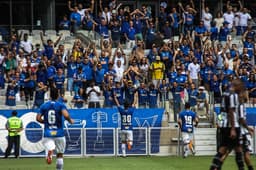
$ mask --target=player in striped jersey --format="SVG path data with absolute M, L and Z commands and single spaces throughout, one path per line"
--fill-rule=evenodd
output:
M 239 106 L 239 115 L 241 127 L 240 143 L 242 146 L 244 155 L 244 159 L 246 164 L 248 168 L 248 170 L 253 170 L 253 167 L 250 158 L 250 152 L 252 152 L 252 134 L 254 133 L 254 129 L 248 126 L 246 122 L 246 109 L 245 104 L 247 100 L 247 98 L 244 92 L 244 94 L 239 96 L 240 105 Z
M 242 81 L 237 79 L 232 81 L 231 86 L 227 91 L 223 93 L 221 107 L 221 121 L 219 122 L 220 134 L 220 145 L 217 153 L 214 157 L 212 163 L 210 167 L 210 170 L 220 170 L 221 168 L 226 154 L 234 149 L 235 151 L 236 157 L 235 157 L 237 165 L 239 170 L 244 170 L 244 166 L 242 156 L 242 148 L 239 141 L 240 135 L 240 126 L 238 109 L 239 107 L 239 94 L 241 94 L 244 90 L 244 85 Z

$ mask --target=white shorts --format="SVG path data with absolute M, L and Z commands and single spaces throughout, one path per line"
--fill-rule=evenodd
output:
M 65 151 L 66 145 L 66 141 L 65 137 L 61 137 L 49 138 L 45 137 L 43 141 L 43 143 L 45 147 L 46 150 L 56 150 L 56 153 L 64 153 Z
M 184 144 L 189 144 L 192 139 L 193 141 L 193 133 L 183 132 L 182 133 L 182 139 Z
M 121 130 L 121 140 L 122 142 L 133 141 L 133 131 L 131 130 Z

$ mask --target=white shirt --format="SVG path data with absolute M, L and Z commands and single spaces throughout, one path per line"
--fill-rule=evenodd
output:
M 209 13 L 206 13 L 205 10 L 203 10 L 202 15 L 202 20 L 204 21 L 204 25 L 207 29 L 209 31 L 211 27 L 212 16 L 211 13 L 207 12 Z
M 85 15 L 85 10 L 87 9 L 80 9 L 82 10 L 78 10 L 78 12 L 81 16 L 81 19 L 82 21 Z
M 23 52 L 30 53 L 32 52 L 32 43 L 28 40 L 26 41 L 21 41 L 20 43 L 20 47 L 24 49 L 25 51 Z
M 230 28 L 230 30 L 233 26 L 233 24 L 235 17 L 233 12 L 229 13 L 224 13 L 223 17 L 225 21 L 229 22 L 228 28 Z
M 198 73 L 200 70 L 200 68 L 199 64 L 196 63 L 195 65 L 193 62 L 189 64 L 188 67 L 189 75 L 191 79 L 198 79 Z
M 100 99 L 97 93 L 96 92 L 100 93 L 100 88 L 98 86 L 94 86 L 92 89 L 92 87 L 88 87 L 86 90 L 86 94 L 90 95 L 89 96 L 88 101 L 91 102 L 99 102 L 100 100 Z M 93 89 L 95 89 L 95 91 L 89 92 Z
M 216 22 L 216 26 L 218 29 L 219 32 L 222 25 L 223 27 L 224 18 L 215 18 L 214 21 Z
M 120 82 L 121 81 L 123 77 L 124 69 L 121 65 L 121 67 L 115 66 L 114 67 L 115 72 L 116 70 L 116 75 L 115 80 L 116 82 Z
M 1 54 L 0 55 L 0 65 L 2 65 L 5 58 L 5 56 Z
M 248 26 L 248 20 L 252 19 L 251 18 L 250 14 L 246 13 L 239 13 L 239 19 L 240 17 L 239 22 L 239 26 Z

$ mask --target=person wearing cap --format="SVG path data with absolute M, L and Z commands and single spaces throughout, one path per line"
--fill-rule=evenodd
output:
M 204 86 L 200 86 L 198 89 L 197 104 L 197 112 L 199 116 L 208 117 L 209 117 L 209 108 L 207 96 L 204 90 L 205 90 Z
M 152 79 L 153 83 L 155 86 L 156 88 L 157 86 L 160 82 L 161 82 L 164 77 L 165 67 L 164 63 L 162 62 L 160 56 L 156 56 L 156 61 L 155 61 L 151 64 L 150 69 L 152 72 Z
M 15 110 L 10 114 L 12 114 L 10 118 L 8 119 L 6 124 L 6 128 L 8 131 L 8 145 L 6 149 L 4 158 L 8 158 L 9 154 L 10 155 L 13 145 L 14 145 L 14 150 L 15 158 L 17 158 L 19 157 L 20 143 L 20 133 L 23 129 L 23 124 L 21 119 L 17 117 L 17 113 L 18 114 L 16 110 Z

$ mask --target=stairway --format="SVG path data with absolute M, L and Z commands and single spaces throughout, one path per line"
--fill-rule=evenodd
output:
M 196 155 L 198 156 L 202 155 L 206 156 L 207 155 L 215 155 L 216 153 L 216 128 L 196 128 L 194 132 L 194 139 Z

